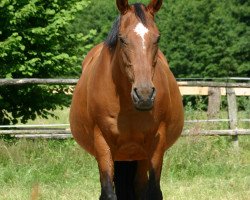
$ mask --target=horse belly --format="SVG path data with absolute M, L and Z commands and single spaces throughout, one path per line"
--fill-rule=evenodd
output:
M 70 111 L 70 124 L 72 135 L 78 144 L 83 148 L 89 153 L 93 156 L 95 151 L 94 149 L 93 132 L 91 119 L 88 117 L 87 100 L 86 102 L 87 96 L 86 77 L 82 76 L 78 82 L 74 91 Z

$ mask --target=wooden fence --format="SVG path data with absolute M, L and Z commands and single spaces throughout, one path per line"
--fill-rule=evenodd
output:
M 250 96 L 250 83 L 244 83 L 212 82 L 178 82 L 180 90 L 183 95 L 207 95 L 209 99 L 208 102 L 208 117 L 211 118 L 215 117 L 217 112 L 219 112 L 221 95 L 227 95 L 228 110 L 228 114 L 229 130 L 203 130 L 199 131 L 199 134 L 206 135 L 231 135 L 234 146 L 238 147 L 238 135 L 246 135 L 250 134 L 250 123 L 249 124 L 249 129 L 238 129 L 238 122 L 237 109 L 236 96 Z M 250 122 L 249 119 L 245 119 L 246 122 Z M 211 120 L 218 122 L 220 120 Z
M 195 133 L 189 130 L 185 130 L 183 133 L 183 136 L 188 135 L 203 135 L 208 136 L 215 135 L 232 136 L 232 139 L 235 146 L 238 146 L 238 135 L 250 135 L 250 119 L 244 119 L 240 120 L 249 123 L 249 128 L 245 129 L 239 129 L 238 127 L 239 119 L 238 121 L 237 111 L 236 96 L 250 96 L 250 83 L 236 83 L 222 82 L 200 81 L 179 81 L 178 84 L 182 95 L 205 95 L 209 97 L 208 106 L 208 120 L 188 120 L 184 123 L 217 122 L 226 121 L 229 125 L 229 129 L 225 130 L 196 130 Z M 41 125 L 31 125 L 4 126 L 0 126 L 0 134 L 7 134 L 19 138 L 23 137 L 30 138 L 67 138 L 72 136 L 69 129 L 62 128 L 59 126 L 64 126 L 69 127 L 68 124 L 61 125 L 55 124 L 57 125 L 46 125 L 41 128 Z M 79 79 L 0 79 L 0 86 L 19 85 L 35 84 L 66 85 L 75 85 Z M 219 108 L 221 95 L 227 95 L 228 111 L 228 119 L 214 119 Z

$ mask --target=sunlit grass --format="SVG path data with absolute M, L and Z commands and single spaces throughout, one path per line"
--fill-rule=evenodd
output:
M 33 120 L 29 120 L 27 124 L 69 124 L 69 111 L 70 109 L 66 107 L 62 109 L 57 109 L 54 111 L 53 112 L 54 115 L 58 117 L 55 118 L 50 116 L 48 116 L 48 119 L 42 118 L 38 116 L 33 122 Z
M 57 141 L 48 141 L 42 140 L 30 141 L 26 140 L 12 141 L 3 141 L 2 139 L 0 147 L 0 195 L 0 199 L 28 199 L 27 197 L 31 195 L 32 187 L 33 189 L 36 185 L 38 188 L 40 199 L 55 199 L 59 198 L 64 199 L 63 197 L 68 195 L 76 190 L 75 195 L 81 190 L 81 195 L 84 191 L 87 195 L 94 196 L 89 192 L 98 189 L 99 180 L 98 173 L 94 159 L 80 149 L 73 140 Z

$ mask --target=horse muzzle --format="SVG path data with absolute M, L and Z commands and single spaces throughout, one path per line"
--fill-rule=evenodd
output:
M 134 87 L 132 90 L 131 94 L 133 103 L 136 109 L 140 111 L 148 111 L 152 109 L 153 107 L 156 94 L 156 91 L 154 87 L 140 88 Z

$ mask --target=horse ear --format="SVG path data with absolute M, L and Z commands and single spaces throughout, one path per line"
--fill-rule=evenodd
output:
M 118 9 L 119 10 L 121 14 L 125 14 L 126 12 L 129 8 L 128 0 L 116 0 L 116 2 Z
M 153 15 L 155 13 L 161 8 L 163 0 L 151 0 L 151 1 L 147 7 L 147 8 Z

